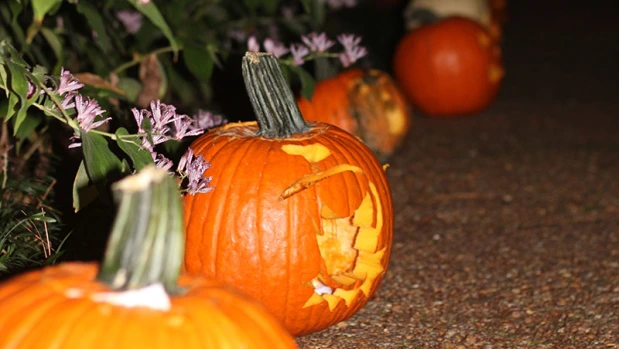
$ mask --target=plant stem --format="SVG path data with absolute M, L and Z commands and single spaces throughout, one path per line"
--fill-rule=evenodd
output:
M 117 74 L 131 67 L 140 63 L 150 55 L 158 55 L 163 53 L 172 52 L 176 50 L 172 47 L 167 45 L 167 47 L 163 47 L 150 52 L 139 56 L 130 61 L 123 64 L 119 66 L 110 73 L 112 74 Z M 183 49 L 180 45 L 177 49 L 180 51 Z
M 291 89 L 283 75 L 277 59 L 274 55 L 266 53 L 247 52 L 243 58 L 242 65 L 242 71 L 247 91 L 259 125 L 258 135 L 268 138 L 287 138 L 295 134 L 302 134 L 310 129 L 301 114 Z
M 174 179 L 163 170 L 148 166 L 135 175 L 126 178 L 114 184 L 112 189 L 118 208 L 104 258 L 97 279 L 115 290 L 125 290 L 145 287 L 157 283 L 163 284 L 168 293 L 178 292 L 177 280 L 180 273 L 184 249 L 184 238 L 181 197 Z

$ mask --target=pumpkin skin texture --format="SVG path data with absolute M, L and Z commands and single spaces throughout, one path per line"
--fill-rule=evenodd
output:
M 386 73 L 379 70 L 372 70 L 352 69 L 339 74 L 333 78 L 324 80 L 316 85 L 311 102 L 302 96 L 297 99 L 298 106 L 304 118 L 309 121 L 319 121 L 335 125 L 359 137 L 382 160 L 386 160 L 401 143 L 411 125 L 412 117 L 407 101 L 391 77 Z
M 300 336 L 321 330 L 349 317 L 358 311 L 376 291 L 387 268 L 392 243 L 393 215 L 390 190 L 383 169 L 370 150 L 350 134 L 334 126 L 321 123 L 309 123 L 311 131 L 285 139 L 270 139 L 256 136 L 257 127 L 255 122 L 227 125 L 210 131 L 190 145 L 194 153 L 204 156 L 212 165 L 209 170 L 215 190 L 206 195 L 185 196 L 187 236 L 185 267 L 188 272 L 197 272 L 235 286 L 264 304 L 293 335 Z M 336 291 L 331 294 L 318 295 L 321 283 Z
M 177 182 L 164 170 L 156 168 L 154 163 L 112 185 L 113 197 L 118 204 L 116 215 L 102 263 L 64 263 L 19 275 L 0 284 L 0 348 L 80 349 L 85 348 L 109 349 L 206 348 L 221 349 L 251 348 L 258 349 L 275 348 L 288 349 L 297 348 L 295 341 L 263 306 L 229 287 L 203 277 L 180 274 L 184 249 L 184 232 L 182 220 L 182 203 Z
M 133 308 L 93 300 L 97 294 L 112 292 L 107 286 L 95 280 L 99 264 L 89 263 L 64 263 L 21 275 L 0 284 L 0 347 L 5 349 L 20 348 L 61 348 L 65 349 L 102 348 L 186 348 L 297 348 L 294 340 L 276 320 L 259 304 L 229 287 L 215 281 L 193 276 L 180 276 L 179 285 L 187 288 L 185 294 L 171 297 L 171 307 L 167 312 L 145 307 Z
M 500 48 L 487 31 L 477 23 L 469 19 L 458 17 L 452 17 L 425 26 L 406 34 L 399 43 L 394 54 L 394 75 L 408 99 L 417 107 L 430 116 L 452 117 L 478 113 L 484 109 L 493 101 L 497 94 L 504 75 Z

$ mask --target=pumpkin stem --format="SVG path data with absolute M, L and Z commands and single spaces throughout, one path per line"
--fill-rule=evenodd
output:
M 148 166 L 136 174 L 119 181 L 112 186 L 113 195 L 118 208 L 102 264 L 96 279 L 106 284 L 113 290 L 124 290 L 140 288 L 159 283 L 163 285 L 168 293 L 178 292 L 177 281 L 180 272 L 184 249 L 184 238 L 181 197 L 175 180 L 163 170 Z
M 267 138 L 287 138 L 295 134 L 304 133 L 310 129 L 301 114 L 292 91 L 283 75 L 277 59 L 273 54 L 265 53 L 247 52 L 242 61 L 242 71 L 246 88 L 255 113 L 259 127 L 258 135 Z

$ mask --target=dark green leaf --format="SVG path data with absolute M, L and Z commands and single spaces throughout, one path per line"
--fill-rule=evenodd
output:
M 100 11 L 89 2 L 85 1 L 80 1 L 77 6 L 77 10 L 86 17 L 88 25 L 96 32 L 97 36 L 97 40 L 95 41 L 100 48 L 106 53 L 112 52 L 112 45 L 108 35 L 107 34 L 104 21 L 100 13 Z
M 9 9 L 11 10 L 13 21 L 12 19 L 12 24 L 17 23 L 17 19 L 19 15 L 22 11 L 24 7 L 24 3 L 20 1 L 16 0 L 9 0 Z
M 124 128 L 120 127 L 116 132 L 117 139 L 117 143 L 120 149 L 127 154 L 133 163 L 134 169 L 137 171 L 150 164 L 155 164 L 149 151 L 139 146 L 136 142 L 140 142 L 138 138 L 131 140 L 125 140 L 121 139 L 121 136 L 129 135 L 128 131 Z
M 302 0 L 302 2 L 305 12 L 309 14 L 312 20 L 312 27 L 315 29 L 320 28 L 324 25 L 326 15 L 325 10 L 325 6 L 322 1 L 316 0 Z
M 117 87 L 125 92 L 125 97 L 129 102 L 135 103 L 139 94 L 144 86 L 137 80 L 132 78 L 123 77 L 118 81 Z
M 200 47 L 191 45 L 187 45 L 184 49 L 183 54 L 184 61 L 190 71 L 200 80 L 204 82 L 209 82 L 212 74 L 214 62 L 209 51 L 204 47 Z
M 74 180 L 72 192 L 73 200 L 73 207 L 76 212 L 83 208 L 98 197 L 98 193 L 94 185 L 92 185 L 87 174 L 85 164 L 82 160 L 78 169 L 76 176 Z
M 14 93 L 9 93 L 8 104 L 5 119 L 8 120 L 15 114 L 15 107 L 19 102 L 20 98 Z
M 290 66 L 289 68 L 296 74 L 299 76 L 301 83 L 301 95 L 311 101 L 313 95 L 315 86 L 315 81 L 313 77 L 306 71 L 303 68 L 295 66 L 294 67 Z
M 138 0 L 128 0 L 134 7 L 151 21 L 156 27 L 160 29 L 163 34 L 167 37 L 176 55 L 178 51 L 178 45 L 173 35 L 171 30 L 157 7 L 153 2 L 149 2 L 148 4 L 144 5 L 138 3 Z
M 17 64 L 12 61 L 7 61 L 6 64 L 9 70 L 10 76 L 9 80 L 11 81 L 11 90 L 17 94 L 21 98 L 25 99 L 28 91 L 28 83 L 26 77 L 26 69 L 20 65 Z
M 57 68 L 61 65 L 64 60 L 63 57 L 63 48 L 62 43 L 58 35 L 49 29 L 49 28 L 43 27 L 41 29 L 41 33 L 48 43 L 52 49 L 57 59 Z
M 90 133 L 80 130 L 80 134 L 86 171 L 91 182 L 95 184 L 104 184 L 113 179 L 121 172 L 122 164 L 116 155 L 109 149 L 107 141 L 102 135 L 90 132 Z
M 41 123 L 43 121 L 41 117 L 38 117 L 34 115 L 30 115 L 24 119 L 19 128 L 15 131 L 15 135 L 17 139 L 17 150 L 18 152 L 22 143 L 30 137 L 32 133 Z

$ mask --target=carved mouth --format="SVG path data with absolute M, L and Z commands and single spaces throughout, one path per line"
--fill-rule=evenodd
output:
M 375 183 L 368 182 L 368 191 L 359 205 L 350 216 L 339 216 L 326 204 L 320 204 L 320 222 L 315 223 L 316 238 L 323 264 L 318 274 L 306 284 L 315 290 L 303 306 L 306 307 L 327 302 L 330 310 L 334 310 L 342 301 L 349 307 L 360 292 L 368 297 L 376 280 L 386 271 L 381 262 L 387 247 L 378 250 L 383 224 L 383 213 L 382 204 Z M 331 176 L 346 172 L 363 173 L 362 168 L 349 164 L 339 164 L 325 170 L 305 175 L 291 185 L 279 196 L 283 200 Z M 289 154 L 303 156 L 310 164 L 320 161 L 331 155 L 327 147 L 318 147 L 314 144 L 306 146 L 285 146 L 281 149 Z

